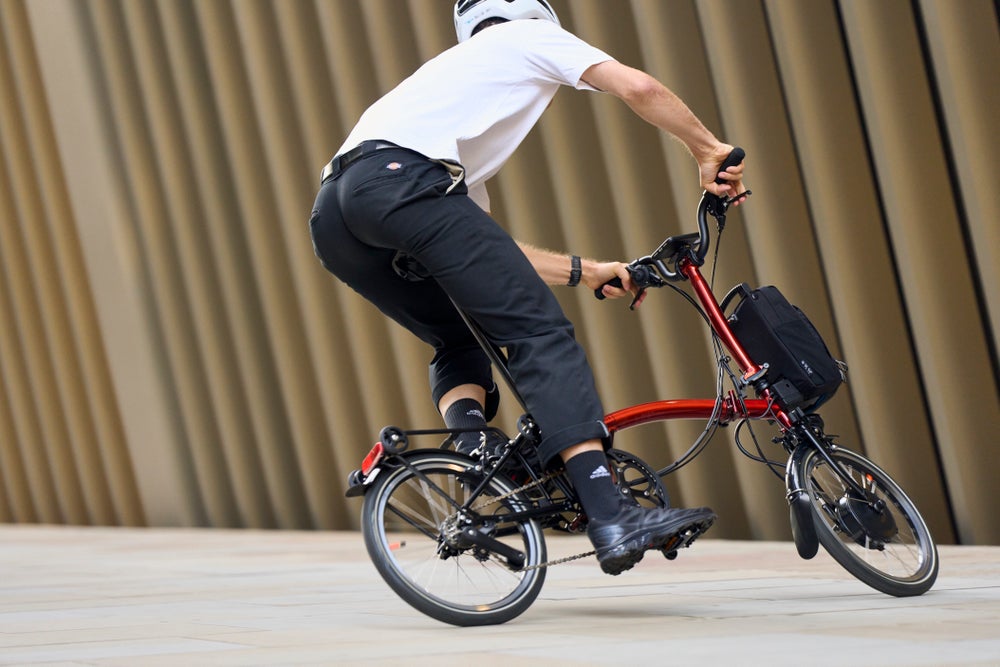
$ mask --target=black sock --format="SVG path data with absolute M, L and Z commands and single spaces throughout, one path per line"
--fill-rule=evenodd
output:
M 593 519 L 607 519 L 616 514 L 621 506 L 621 495 L 613 482 L 605 453 L 597 451 L 585 451 L 573 457 L 565 463 L 567 473 L 588 516 Z
M 464 398 L 456 401 L 449 406 L 444 416 L 446 427 L 450 429 L 486 429 L 487 425 L 481 404 L 473 398 Z M 455 439 L 456 450 L 462 453 L 469 453 L 479 446 L 481 438 L 480 432 L 459 433 Z

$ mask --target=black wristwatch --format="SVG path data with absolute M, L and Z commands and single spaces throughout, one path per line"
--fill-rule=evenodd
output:
M 571 258 L 571 271 L 569 280 L 567 285 L 572 287 L 579 285 L 582 275 L 581 257 L 574 255 Z

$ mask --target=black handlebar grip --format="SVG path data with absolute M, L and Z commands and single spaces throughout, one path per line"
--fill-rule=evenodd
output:
M 720 166 L 719 171 L 724 171 L 729 167 L 738 165 L 745 159 L 745 150 L 739 147 L 735 147 Z M 727 182 L 717 176 L 715 180 L 715 184 L 723 184 Z
M 622 280 L 618 277 L 615 277 L 604 284 L 614 287 L 618 288 L 622 288 L 623 286 Z M 603 292 L 603 285 L 594 291 L 595 297 L 599 300 L 603 300 L 606 298 Z

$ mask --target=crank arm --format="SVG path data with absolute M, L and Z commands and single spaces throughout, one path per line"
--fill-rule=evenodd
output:
M 510 566 L 516 570 L 523 568 L 525 561 L 525 554 L 522 552 L 499 541 L 488 535 L 481 533 L 473 527 L 467 527 L 461 531 L 461 542 L 463 546 L 478 546 L 503 556 L 507 561 Z

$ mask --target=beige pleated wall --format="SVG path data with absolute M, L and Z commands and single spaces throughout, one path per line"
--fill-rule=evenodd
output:
M 344 481 L 385 425 L 438 426 L 425 386 L 428 351 L 327 275 L 313 255 L 306 225 L 320 170 L 366 105 L 455 39 L 447 0 L 0 0 L 0 520 L 9 522 L 329 529 L 356 527 L 360 502 L 343 498 Z M 916 499 L 941 543 L 1000 544 L 998 342 L 1000 331 L 1000 192 L 994 176 L 999 149 L 1000 43 L 996 5 L 988 0 L 562 0 L 555 3 L 565 25 L 627 63 L 647 70 L 675 89 L 718 136 L 747 148 L 752 202 L 731 216 L 715 278 L 719 293 L 735 283 L 776 284 L 806 310 L 851 367 L 850 383 L 824 412 L 830 430 L 886 467 Z M 693 163 L 678 144 L 641 122 L 612 97 L 566 90 L 491 187 L 496 214 L 514 235 L 536 244 L 596 257 L 626 259 L 648 252 L 667 235 L 690 229 L 699 190 Z M 620 302 L 599 303 L 584 290 L 556 289 L 591 357 L 608 410 L 658 398 L 712 395 L 714 380 L 709 337 L 689 306 L 670 292 L 652 294 L 637 314 Z M 717 537 L 788 539 L 782 481 L 738 453 L 729 428 L 695 462 L 667 480 L 676 503 L 711 504 L 720 512 Z M 627 430 L 616 443 L 661 467 L 685 451 L 704 424 L 683 422 Z M 510 429 L 519 414 L 508 399 L 497 424 Z M 757 433 L 766 451 L 778 458 L 766 427 Z

